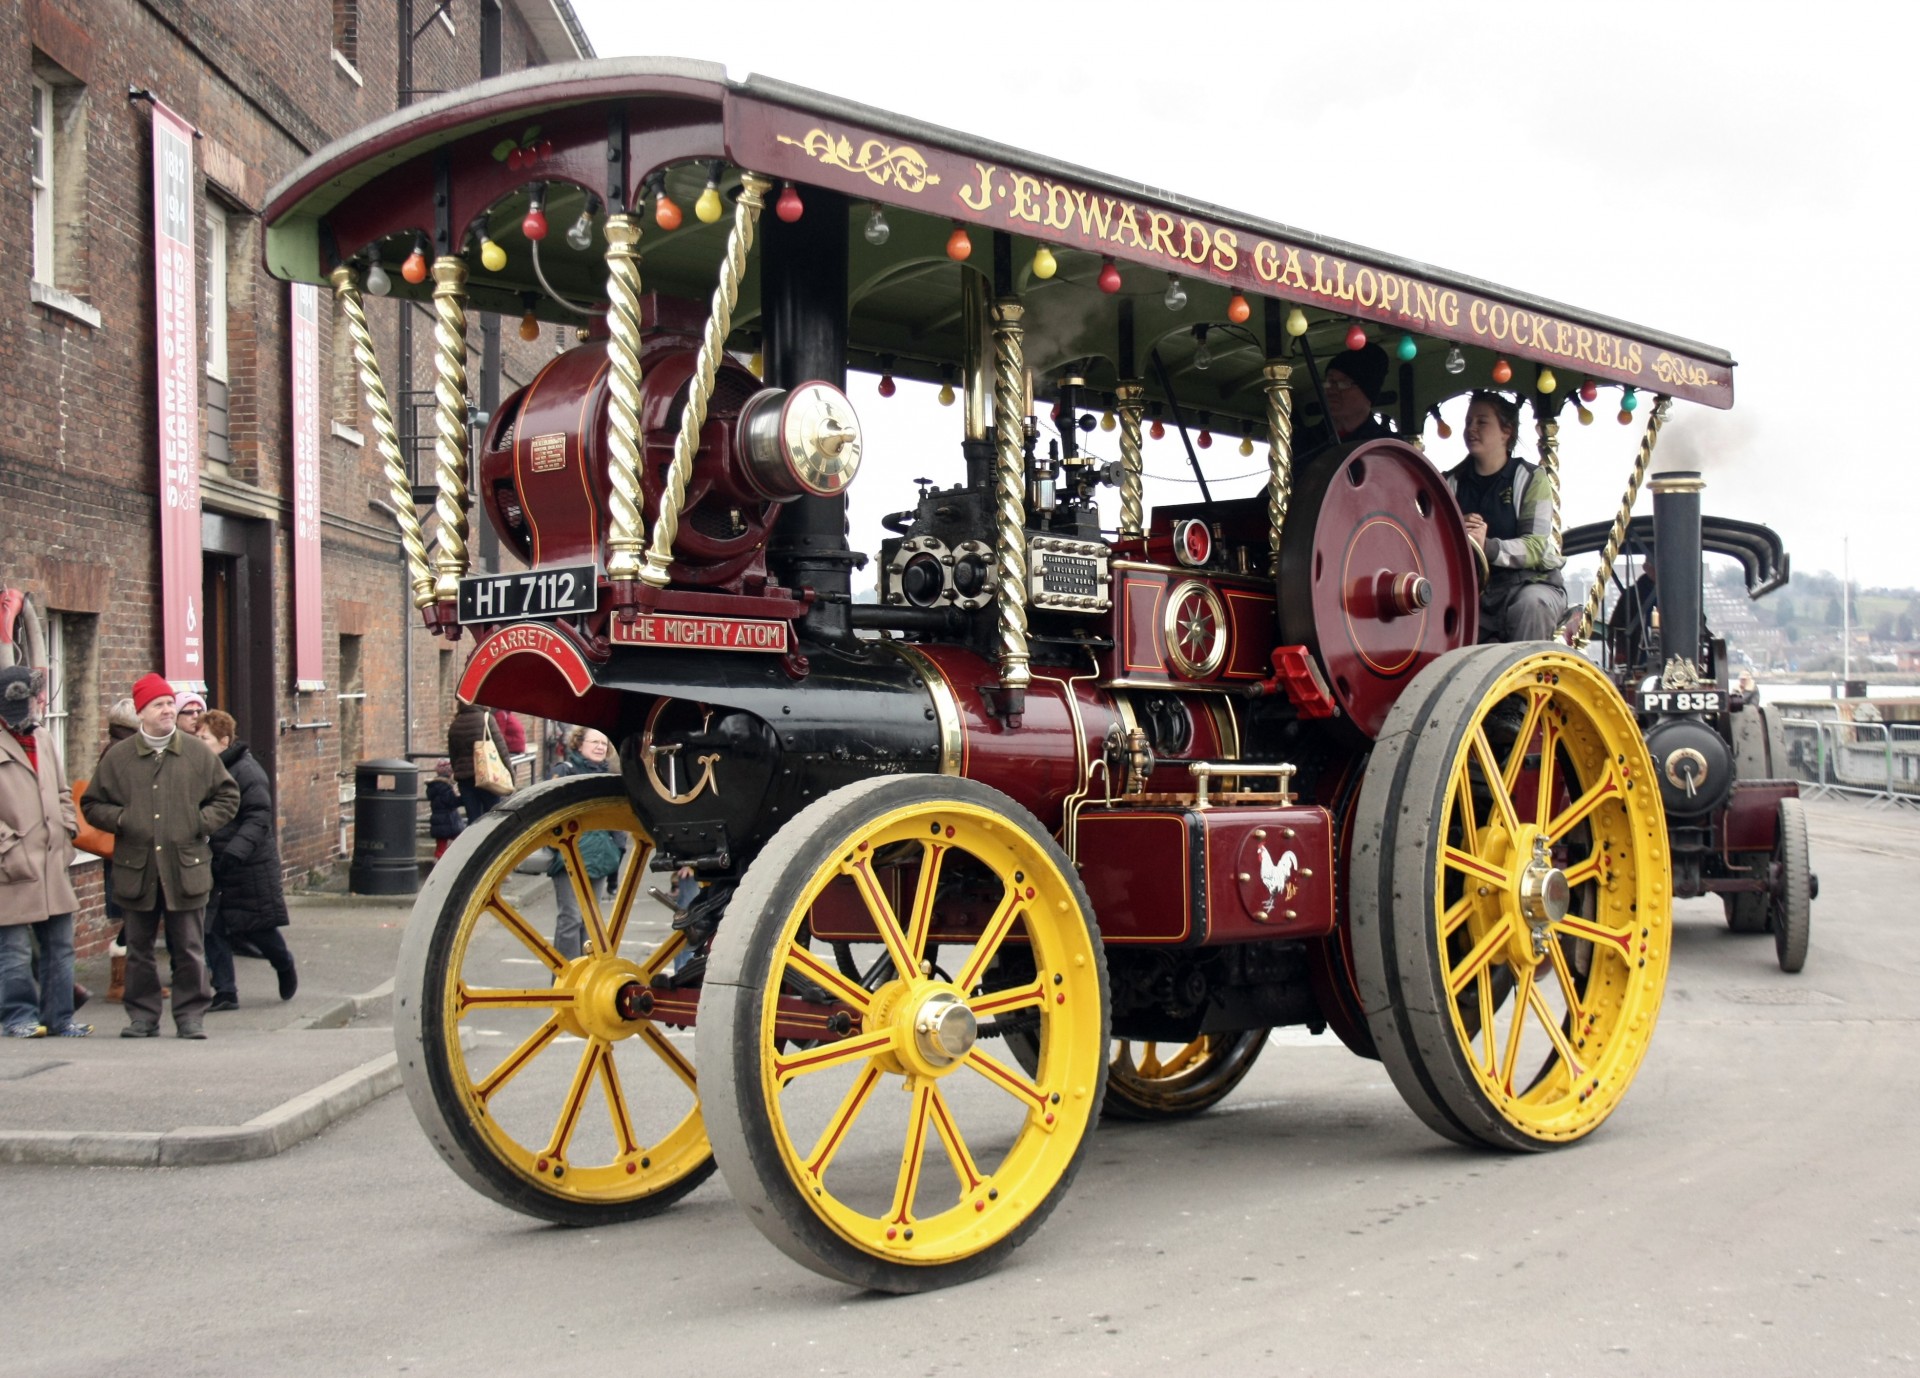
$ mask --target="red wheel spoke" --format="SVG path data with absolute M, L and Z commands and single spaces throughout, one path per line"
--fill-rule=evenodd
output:
M 1604 854 L 1600 851 L 1596 850 L 1584 859 L 1564 871 L 1569 889 L 1599 878 L 1602 872 Z
M 668 964 L 686 947 L 687 939 L 682 931 L 671 931 L 668 936 L 641 966 L 641 984 L 650 984 L 653 978 L 667 968 Z
M 629 834 L 632 843 L 626 855 L 626 863 L 611 901 L 612 908 L 608 918 L 606 938 L 608 955 L 618 955 L 634 907 L 637 902 L 651 847 Z
M 983 995 L 968 1002 L 969 1007 L 977 1019 L 1023 1008 L 1043 1006 L 1045 1002 L 1045 985 L 1037 981 L 1027 985 Z
M 647 1024 L 640 1029 L 639 1036 L 690 1090 L 698 1094 L 697 1079 L 695 1068 L 672 1044 L 665 1034 L 652 1024 Z
M 639 1147 L 619 1078 L 611 1047 L 606 1045 L 599 1061 L 599 1076 L 613 1131 L 623 1157 L 638 1153 Z
M 951 1109 L 938 1088 L 938 1083 L 933 1083 L 929 1099 L 929 1109 L 935 1127 L 956 1175 L 960 1191 L 963 1195 L 972 1193 L 983 1183 L 984 1179 L 953 1118 Z
M 1572 972 L 1567 962 L 1565 953 L 1557 942 L 1549 942 L 1548 951 L 1563 997 L 1566 1001 L 1572 1025 L 1577 1030 L 1585 1019 L 1585 1009 Z
M 910 977 L 919 974 L 919 955 L 917 949 L 912 949 L 878 880 L 873 873 L 871 851 L 858 854 L 857 859 L 841 868 L 843 873 L 851 876 L 899 974 Z
M 1536 687 L 1528 692 L 1528 704 L 1523 722 L 1502 772 L 1502 778 L 1509 795 L 1515 786 L 1534 737 L 1540 726 L 1542 712 L 1550 697 L 1550 690 Z
M 573 1004 L 574 995 L 571 990 L 552 986 L 533 989 L 473 988 L 461 981 L 457 997 L 457 1018 L 464 1018 L 472 1009 L 535 1008 L 553 1009 Z
M 1449 938 L 1472 913 L 1475 909 L 1477 896 L 1470 894 L 1465 896 L 1448 909 L 1442 917 L 1441 936 L 1443 940 Z
M 1500 1071 L 1500 1084 L 1511 1094 L 1528 1001 L 1532 998 L 1534 986 L 1534 972 L 1531 966 L 1518 970 L 1506 1049 Z
M 825 964 L 809 949 L 796 945 L 789 948 L 787 956 L 787 968 L 796 970 L 807 979 L 825 988 L 841 1001 L 864 1013 L 870 1004 L 871 994 L 863 987 L 849 979 L 836 969 Z
M 572 1137 L 577 1128 L 587 1094 L 598 1072 L 598 1065 L 603 1054 L 610 1051 L 609 1046 L 600 1039 L 589 1039 L 578 1064 L 551 1137 L 542 1156 L 564 1159 Z
M 556 973 L 565 967 L 567 962 L 542 934 L 496 892 L 487 899 L 485 909 L 552 971 Z
M 1564 810 L 1550 821 L 1546 828 L 1550 841 L 1557 841 L 1606 801 L 1623 793 L 1623 784 L 1610 766 L 1600 780 L 1584 792 Z
M 950 844 L 923 840 L 919 879 L 913 899 L 906 943 L 909 952 L 917 954 L 925 951 L 932 924 L 934 903 L 940 871 L 946 854 L 951 850 Z
M 1455 779 L 1454 802 L 1452 821 L 1458 830 L 1461 850 L 1468 855 L 1477 854 L 1479 850 L 1479 822 L 1475 812 L 1469 772 L 1462 770 Z
M 1496 810 L 1510 838 L 1518 833 L 1519 824 L 1510 792 L 1504 781 L 1504 774 L 1496 759 L 1483 727 L 1476 727 L 1472 739 L 1472 755 L 1481 768 L 1487 789 L 1492 796 Z
M 1569 1043 L 1558 1019 L 1549 1008 L 1537 984 L 1530 983 L 1527 992 L 1527 1004 L 1536 1016 L 1572 1077 L 1576 1078 L 1583 1074 L 1584 1069 L 1574 1050 Z
M 498 1065 L 485 1079 L 474 1087 L 475 1094 L 484 1105 L 503 1086 L 529 1064 L 535 1056 L 558 1036 L 560 1028 L 557 1016 L 551 1016 Z
M 893 1032 L 888 1028 L 877 1033 L 857 1036 L 801 1051 L 789 1057 L 774 1056 L 773 1061 L 774 1076 L 783 1082 L 793 1076 L 823 1071 L 850 1062 L 871 1058 L 891 1048 L 895 1042 Z
M 1480 939 L 1459 965 L 1454 968 L 1449 979 L 1449 992 L 1456 996 L 1464 991 L 1469 981 L 1491 962 L 1509 940 L 1513 929 L 1513 919 L 1504 914 Z
M 967 1054 L 966 1064 L 990 1082 L 1037 1109 L 1044 1109 L 1048 1099 L 1037 1085 L 1016 1071 L 984 1053 L 977 1046 Z
M 895 1193 L 888 1217 L 894 1224 L 903 1225 L 911 1223 L 913 1202 L 916 1195 L 923 1166 L 934 1085 L 931 1080 L 921 1080 L 914 1088 L 914 1100 L 902 1153 Z
M 1020 912 L 1021 898 L 1020 893 L 1009 881 L 1007 890 L 994 914 L 985 927 L 966 965 L 955 983 L 961 990 L 972 990 L 997 953 L 999 948 Z
M 857 1120 L 882 1077 L 881 1068 L 870 1064 L 849 1089 L 808 1154 L 805 1170 L 817 1181 L 822 1178 L 850 1129 Z
M 1558 725 L 1549 714 L 1542 725 L 1539 768 L 1536 794 L 1535 825 L 1543 830 L 1548 827 L 1555 787 L 1555 772 L 1559 735 Z
M 1449 846 L 1444 849 L 1443 858 L 1445 864 L 1499 887 L 1507 887 L 1512 878 L 1506 870 L 1458 848 Z
M 1568 916 L 1552 926 L 1551 932 L 1563 933 L 1600 944 L 1604 943 L 1616 947 L 1626 956 L 1631 956 L 1634 933 L 1631 925 L 1621 929 L 1612 929 L 1582 918 Z

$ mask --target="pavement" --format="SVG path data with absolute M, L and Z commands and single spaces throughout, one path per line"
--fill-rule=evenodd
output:
M 413 898 L 288 895 L 292 922 L 284 933 L 298 965 L 299 989 L 290 1001 L 279 1000 L 276 975 L 262 959 L 235 958 L 240 1010 L 205 1015 L 206 1042 L 178 1040 L 166 1014 L 158 1038 L 133 1040 L 118 1037 L 127 1020 L 122 1007 L 103 998 L 110 980 L 106 955 L 78 963 L 78 979 L 96 993 L 76 1018 L 95 1027 L 87 1039 L 0 1040 L 0 1163 L 137 1166 L 202 1165 L 272 1157 L 400 1085 L 392 1039 L 391 1000 L 395 962 Z

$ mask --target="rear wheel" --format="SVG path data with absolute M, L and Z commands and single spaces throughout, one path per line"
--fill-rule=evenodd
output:
M 1031 1234 L 1057 1204 L 1080 1164 L 1105 1086 L 1108 1048 L 1105 967 L 1088 900 L 1071 864 L 1038 822 L 1002 794 L 967 779 L 915 776 L 870 780 L 836 790 L 788 822 L 746 871 L 715 941 L 703 998 L 703 1083 L 715 1153 L 730 1187 L 757 1227 L 796 1261 L 829 1277 L 880 1291 L 913 1292 L 954 1284 L 987 1272 Z M 1032 1042 L 1036 1065 L 1026 1072 L 987 1051 L 988 1031 L 1011 1025 Z M 836 944 L 813 935 L 816 922 L 841 935 Z M 870 941 L 847 941 L 854 925 L 871 931 Z
M 1352 876 L 1351 922 L 1362 997 L 1381 1056 L 1402 1096 L 1432 1129 L 1459 1142 L 1531 1151 L 1578 1139 L 1600 1124 L 1621 1100 L 1644 1055 L 1663 993 L 1670 946 L 1670 876 L 1664 818 L 1641 733 L 1613 686 L 1584 657 L 1540 643 L 1481 647 L 1445 656 L 1420 673 L 1391 712 L 1362 786 Z
M 1187 1044 L 1115 1041 L 1109 1068 L 1105 1110 L 1111 1118 L 1138 1121 L 1160 1121 L 1184 1118 L 1211 1108 L 1230 1094 L 1249 1073 L 1266 1045 L 1270 1029 L 1259 1029 L 1216 1035 L 1202 1035 Z
M 1765 897 L 1779 965 L 1784 972 L 1797 973 L 1803 969 L 1807 957 L 1810 935 L 1811 873 L 1804 806 L 1799 799 L 1791 798 L 1780 800 L 1775 858 L 1779 890 Z
M 641 994 L 685 948 L 657 904 L 636 913 L 651 845 L 616 777 L 600 775 L 552 781 L 516 795 L 466 831 L 439 862 L 413 910 L 396 973 L 395 1036 L 407 1096 L 430 1141 L 463 1180 L 501 1205 L 553 1223 L 592 1226 L 655 1214 L 692 1190 L 713 1171 L 696 1088 L 690 1026 L 694 995 Z M 544 847 L 562 857 L 589 935 L 586 954 L 569 962 L 529 912 L 549 902 L 550 880 L 516 870 Z M 581 840 L 599 830 L 626 839 L 624 864 L 604 910 L 581 862 Z

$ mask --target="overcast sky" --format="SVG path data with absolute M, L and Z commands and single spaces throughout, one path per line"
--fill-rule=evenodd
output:
M 1709 512 L 1772 523 L 1802 571 L 1841 570 L 1842 538 L 1850 538 L 1852 576 L 1863 584 L 1920 585 L 1920 443 L 1913 403 L 1916 320 L 1914 48 L 1920 25 L 1910 7 L 1843 3 L 1625 6 L 1374 4 L 1130 5 L 754 3 L 668 5 L 572 0 L 600 55 L 669 55 L 723 62 L 736 78 L 758 72 L 1721 347 L 1739 360 L 1731 413 L 1677 402 L 1654 467 L 1704 467 Z M 875 548 L 867 521 L 912 499 L 911 477 L 957 475 L 957 417 L 908 384 L 884 404 L 858 376 L 849 385 L 867 432 L 867 468 L 854 488 L 856 546 Z M 1567 525 L 1612 516 L 1640 435 L 1602 411 L 1593 427 L 1562 426 Z M 1148 449 L 1148 473 L 1178 475 L 1186 467 L 1173 437 Z M 1205 454 L 1210 479 L 1258 468 L 1227 445 Z M 1193 489 L 1151 482 L 1148 501 L 1189 500 Z M 1429 448 L 1446 465 L 1461 454 L 1455 405 L 1456 439 Z M 1259 487 L 1252 479 L 1218 485 L 1228 495 Z

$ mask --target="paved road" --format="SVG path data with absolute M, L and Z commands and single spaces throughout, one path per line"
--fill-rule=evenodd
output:
M 1728 936 L 1713 903 L 1688 903 L 1678 917 L 1676 968 L 1651 1058 L 1619 1114 L 1589 1143 L 1544 1157 L 1498 1157 L 1451 1148 L 1416 1123 L 1379 1069 L 1324 1040 L 1285 1035 L 1220 1111 L 1178 1126 L 1103 1128 L 1066 1204 L 1003 1272 L 973 1285 L 916 1299 L 860 1296 L 799 1270 L 763 1242 L 714 1180 L 658 1222 L 570 1233 L 525 1222 L 469 1192 L 429 1151 L 402 1096 L 391 1096 L 279 1159 L 187 1170 L 14 1168 L 0 1178 L 10 1250 L 0 1374 L 544 1374 L 603 1368 L 705 1374 L 1218 1373 L 1835 1374 L 1920 1370 L 1920 1190 L 1915 1181 L 1914 991 L 1920 988 L 1920 932 L 1912 918 L 1920 823 L 1833 803 L 1812 809 L 1815 862 L 1824 882 L 1806 973 L 1780 975 L 1768 940 Z

